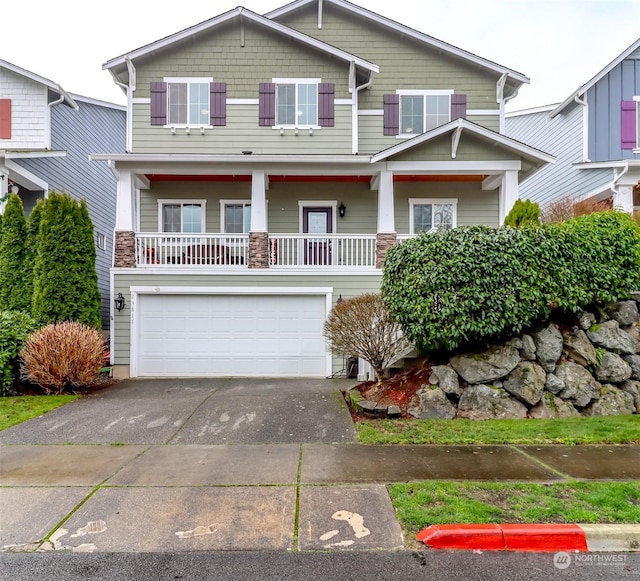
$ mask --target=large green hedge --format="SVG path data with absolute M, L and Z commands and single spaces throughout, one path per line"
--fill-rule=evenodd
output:
M 550 313 L 553 308 L 575 311 L 594 302 L 615 300 L 640 287 L 640 231 L 629 215 L 614 210 L 579 217 L 559 224 L 518 228 L 463 227 L 420 236 L 393 247 L 386 256 L 383 277 L 382 290 L 387 306 L 400 323 L 407 338 L 424 351 L 452 349 L 517 333 Z
M 3 217 L 3 228 L 0 240 L 0 309 L 29 311 L 31 306 L 31 295 L 29 290 L 24 287 L 24 277 L 29 270 L 25 262 L 25 244 L 27 233 L 26 220 L 22 200 L 17 194 L 11 193 L 8 199 Z

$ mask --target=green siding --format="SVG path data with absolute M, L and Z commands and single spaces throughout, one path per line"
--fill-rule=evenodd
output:
M 150 125 L 150 104 L 135 104 L 133 116 L 134 124 L 134 136 L 133 145 L 134 153 L 162 153 L 169 152 L 177 154 L 203 153 L 212 154 L 238 154 L 246 150 L 252 151 L 256 154 L 278 154 L 285 153 L 308 154 L 352 154 L 351 106 L 339 105 L 335 106 L 335 126 L 314 129 L 311 136 L 307 130 L 300 130 L 297 136 L 292 129 L 286 129 L 283 136 L 278 129 L 258 126 L 258 105 L 227 105 L 227 125 L 208 129 L 203 136 L 197 127 L 191 129 L 191 134 L 186 134 L 185 128 L 178 128 L 174 135 L 169 128 Z

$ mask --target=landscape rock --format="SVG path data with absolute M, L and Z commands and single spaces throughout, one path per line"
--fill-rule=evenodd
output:
M 564 337 L 564 354 L 577 363 L 583 366 L 593 365 L 597 363 L 596 351 L 586 334 L 583 330 L 579 329 L 569 334 Z
M 542 397 L 545 385 L 546 377 L 546 373 L 544 369 L 536 363 L 529 361 L 521 361 L 516 367 L 506 378 L 503 384 L 504 389 L 511 394 L 524 403 L 530 405 L 534 405 L 538 403 Z
M 461 389 L 458 375 L 450 365 L 439 365 L 432 367 L 432 372 L 429 381 L 431 384 L 438 385 L 445 393 L 457 396 L 461 396 Z
M 401 408 L 398 406 L 394 405 L 390 405 L 387 410 L 387 417 L 390 419 L 396 419 L 401 417 Z
M 527 408 L 524 404 L 512 397 L 503 389 L 481 384 L 476 385 L 471 385 L 463 390 L 458 407 L 457 417 L 466 419 L 481 420 L 499 418 L 503 419 L 508 418 L 514 419 L 525 418 L 527 414 Z
M 552 323 L 542 329 L 533 333 L 533 339 L 535 344 L 537 361 L 541 364 L 546 371 L 554 371 L 556 363 L 562 354 L 563 344 L 563 338 L 559 328 Z
M 640 352 L 640 329 L 637 325 L 633 325 L 622 330 L 631 338 L 633 349 L 636 354 Z
M 516 366 L 520 360 L 520 356 L 518 350 L 510 346 L 493 345 L 487 351 L 477 354 L 468 354 L 456 355 L 450 359 L 450 364 L 460 377 L 461 376 L 468 384 L 481 384 L 490 382 L 508 375 Z
M 592 313 L 585 311 L 580 311 L 576 316 L 576 320 L 579 327 L 583 330 L 587 330 L 596 323 L 596 317 Z
M 618 355 L 607 351 L 604 354 L 599 364 L 595 369 L 594 375 L 600 382 L 607 382 L 620 383 L 630 378 L 632 371 L 631 366 Z
M 558 365 L 555 371 L 555 375 L 562 381 L 564 387 L 561 391 L 557 393 L 558 397 L 569 400 L 575 405 L 579 407 L 586 407 L 592 399 L 596 399 L 600 397 L 601 384 L 595 380 L 588 370 L 578 364 L 571 362 L 566 362 Z
M 634 399 L 636 413 L 640 414 L 640 381 L 627 380 L 621 385 L 621 389 L 627 393 L 629 393 Z
M 448 399 L 444 391 L 436 386 L 425 386 L 416 393 L 416 397 L 411 401 L 412 405 L 407 408 L 407 413 L 416 418 L 421 419 L 453 419 L 456 414 L 456 408 Z
M 555 396 L 548 392 L 544 392 L 541 401 L 529 410 L 529 417 L 536 419 L 546 419 L 572 417 L 580 415 L 571 403 Z
M 635 300 L 629 300 L 625 301 L 619 301 L 613 304 L 607 305 L 607 309 L 611 314 L 612 318 L 618 322 L 620 326 L 628 326 L 638 322 L 640 318 L 637 304 Z
M 634 354 L 632 355 L 627 355 L 623 357 L 624 361 L 630 366 L 632 371 L 630 379 L 640 381 L 640 355 Z
M 520 349 L 520 353 L 521 359 L 525 360 L 534 361 L 536 358 L 536 348 L 535 343 L 531 335 L 523 334 L 521 338 L 522 342 L 522 348 Z
M 564 389 L 565 386 L 563 381 L 558 376 L 553 373 L 547 373 L 546 377 L 545 386 L 546 390 L 553 394 L 557 394 Z
M 584 416 L 605 416 L 628 415 L 632 414 L 636 411 L 634 399 L 633 395 L 610 384 L 606 384 L 601 388 L 600 398 L 582 412 Z
M 618 322 L 614 320 L 610 320 L 599 325 L 595 325 L 586 331 L 588 338 L 593 344 L 618 354 L 633 354 L 635 351 L 635 346 L 631 338 L 630 334 L 619 328 Z

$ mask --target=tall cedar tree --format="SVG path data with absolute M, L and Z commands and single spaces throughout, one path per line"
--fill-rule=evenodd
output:
M 33 298 L 33 290 L 35 271 L 35 262 L 37 254 L 37 249 L 39 240 L 38 236 L 39 228 L 41 222 L 44 203 L 44 199 L 37 199 L 36 204 L 31 211 L 27 223 L 27 229 L 25 251 L 25 262 L 24 289 L 25 293 L 29 298 L 29 306 L 28 310 L 31 314 Z
M 38 246 L 35 264 L 33 303 L 33 316 L 41 325 L 66 320 L 77 321 L 96 328 L 101 327 L 101 299 L 98 287 L 95 263 L 96 255 L 93 234 L 93 228 L 85 201 L 78 202 L 65 193 L 52 192 L 44 203 L 38 235 Z
M 3 231 L 0 240 L 0 309 L 5 310 L 13 310 L 30 311 L 31 303 L 31 294 L 29 289 L 25 289 L 25 276 L 27 271 L 25 261 L 26 234 L 27 230 L 25 214 L 21 198 L 16 194 L 11 193 L 7 202 L 3 219 Z

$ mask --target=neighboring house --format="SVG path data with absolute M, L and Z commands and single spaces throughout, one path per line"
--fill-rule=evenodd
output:
M 505 104 L 528 79 L 519 73 L 342 0 L 299 0 L 263 16 L 240 7 L 104 63 L 127 95 L 128 109 L 127 154 L 93 155 L 92 159 L 112 161 L 119 177 L 112 295 L 126 300 L 122 310 L 114 309 L 112 357 L 116 376 L 327 376 L 342 369 L 344 360 L 332 357 L 322 334 L 324 320 L 338 299 L 380 290 L 383 257 L 390 246 L 425 229 L 477 224 L 499 225 L 518 196 L 518 182 L 554 157 L 501 135 Z
M 108 329 L 111 299 L 109 270 L 112 262 L 113 236 L 115 217 L 117 181 L 106 163 L 91 163 L 88 154 L 98 152 L 125 152 L 126 107 L 68 93 L 52 81 L 0 59 L 0 197 L 12 191 L 20 195 L 28 215 L 38 199 L 45 197 L 51 191 L 66 192 L 78 199 L 86 199 L 94 228 L 97 258 L 96 263 L 100 291 L 102 295 L 103 326 Z
M 565 197 L 600 200 L 611 199 L 614 206 L 629 212 L 640 207 L 640 38 L 603 69 L 559 104 L 508 113 L 506 117 L 506 134 L 513 138 L 552 153 L 557 159 L 556 164 L 548 166 L 525 180 L 520 186 L 520 196 L 539 203 L 542 207 Z

